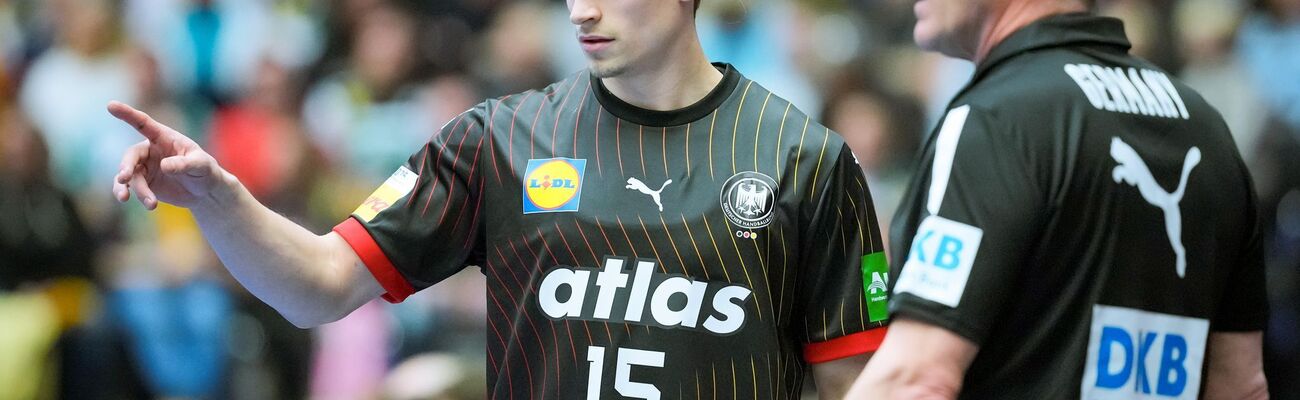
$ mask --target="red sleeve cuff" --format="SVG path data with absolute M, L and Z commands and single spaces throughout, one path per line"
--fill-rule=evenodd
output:
M 348 218 L 333 228 L 353 249 L 370 272 L 387 292 L 381 298 L 391 303 L 399 303 L 409 296 L 414 293 L 414 289 L 408 281 L 401 275 L 369 233 L 355 218 Z
M 866 331 L 843 336 L 826 341 L 806 344 L 803 352 L 804 360 L 811 364 L 826 362 L 876 351 L 886 335 L 887 327 L 881 327 Z

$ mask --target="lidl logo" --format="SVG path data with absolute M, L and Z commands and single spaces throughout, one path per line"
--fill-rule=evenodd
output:
M 579 210 L 586 159 L 553 158 L 551 159 L 537 159 L 529 160 L 523 181 L 523 214 L 553 212 L 575 212 Z

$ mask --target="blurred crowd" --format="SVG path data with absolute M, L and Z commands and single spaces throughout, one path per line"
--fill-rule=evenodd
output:
M 131 104 L 197 140 L 269 207 L 320 234 L 339 221 L 446 121 L 484 99 L 543 86 L 585 66 L 561 0 L 0 0 L 0 400 L 40 398 L 347 399 L 475 399 L 484 397 L 484 279 L 472 268 L 395 306 L 372 301 L 344 320 L 312 330 L 298 330 L 241 288 L 219 264 L 187 211 L 163 205 L 155 212 L 114 202 L 108 191 L 123 149 L 141 138 L 103 109 L 110 99 Z M 705 0 L 697 18 L 706 52 L 712 60 L 728 62 L 844 135 L 867 173 L 881 222 L 887 226 L 912 170 L 915 154 L 933 124 L 974 69 L 969 63 L 919 52 L 911 42 L 912 0 Z M 1101 0 L 1101 13 L 1124 18 L 1135 52 L 1178 74 L 1223 113 L 1255 178 L 1267 246 L 1272 320 L 1267 336 L 1267 367 L 1276 398 L 1300 398 L 1300 290 L 1300 0 Z

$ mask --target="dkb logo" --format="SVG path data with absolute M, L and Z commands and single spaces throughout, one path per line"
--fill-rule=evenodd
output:
M 1095 306 L 1087 362 L 1081 389 L 1083 399 L 1141 398 L 1146 399 L 1197 399 L 1209 321 L 1204 320 L 1109 306 Z
M 895 289 L 896 293 L 910 293 L 955 308 L 959 303 L 963 293 L 983 235 L 983 230 L 972 226 L 933 215 L 923 220 L 912 243 L 908 258 L 901 272 Z

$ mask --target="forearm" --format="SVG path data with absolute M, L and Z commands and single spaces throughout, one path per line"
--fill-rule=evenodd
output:
M 977 346 L 949 331 L 933 325 L 905 318 L 893 320 L 889 332 L 881 346 L 875 353 L 860 377 L 854 384 L 847 399 L 955 399 L 960 392 L 964 375 L 978 350 Z
M 223 183 L 204 200 L 191 209 L 206 239 L 234 278 L 257 297 L 280 312 L 286 319 L 300 327 L 309 327 L 337 320 L 367 299 L 350 299 L 346 287 L 356 258 L 337 235 L 316 235 L 259 203 L 234 177 L 224 171 Z
M 1207 359 L 1206 382 L 1203 398 L 1209 400 L 1256 400 L 1269 398 L 1268 386 L 1263 367 L 1263 333 L 1258 331 L 1251 332 L 1212 332 L 1209 339 Z
M 889 399 L 896 398 L 938 400 L 955 399 L 960 390 L 961 374 L 955 371 L 947 371 L 943 368 L 927 368 L 910 364 L 905 360 L 896 360 L 881 357 L 878 353 L 873 363 L 869 364 L 860 378 L 855 382 L 848 398 L 857 399 L 869 399 L 876 398 Z

